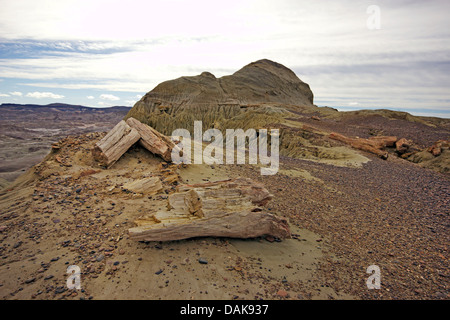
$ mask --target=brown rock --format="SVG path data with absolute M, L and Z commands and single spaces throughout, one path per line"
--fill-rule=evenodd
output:
M 284 289 L 280 289 L 277 293 L 277 296 L 284 298 L 288 297 L 288 295 L 287 291 L 283 290 Z
M 395 144 L 396 148 L 396 150 L 399 154 L 403 154 L 407 152 L 408 152 L 410 145 L 411 147 L 412 142 L 404 138 L 400 138 Z
M 430 147 L 426 150 L 429 152 L 433 155 L 435 156 L 439 156 L 442 152 L 443 149 L 448 149 L 450 145 L 450 142 L 446 140 L 438 140 Z

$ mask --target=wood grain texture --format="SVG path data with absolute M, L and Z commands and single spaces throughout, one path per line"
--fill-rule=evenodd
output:
M 93 156 L 96 161 L 105 166 L 109 168 L 135 143 L 140 139 L 139 133 L 136 129 L 132 128 L 122 119 L 112 130 L 110 130 L 104 138 L 97 142 L 92 151 Z
M 332 139 L 340 141 L 346 143 L 354 148 L 372 153 L 377 155 L 383 159 L 387 159 L 389 153 L 384 150 L 385 147 L 393 147 L 397 141 L 397 137 L 391 136 L 380 136 L 372 137 L 368 139 L 360 138 L 352 138 L 333 132 L 328 136 Z
M 249 238 L 267 235 L 282 238 L 290 237 L 289 227 L 286 219 L 267 212 L 262 208 L 272 197 L 265 187 L 249 179 L 237 178 L 237 179 L 201 184 L 181 186 L 178 192 L 168 196 L 168 211 L 159 211 L 136 220 L 136 227 L 129 229 L 130 239 L 142 241 L 161 241 L 178 240 L 196 237 L 206 237 L 210 236 L 217 237 Z
M 125 121 L 130 127 L 135 129 L 139 132 L 140 136 L 139 144 L 151 152 L 162 157 L 166 161 L 171 161 L 171 152 L 175 144 L 167 137 L 163 135 L 151 127 L 133 118 L 130 118 Z

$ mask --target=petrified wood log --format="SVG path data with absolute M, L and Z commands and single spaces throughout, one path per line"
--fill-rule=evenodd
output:
M 332 132 L 329 137 L 332 139 L 340 141 L 350 145 L 354 148 L 372 153 L 377 155 L 383 159 L 387 159 L 388 153 L 383 149 L 388 146 L 390 147 L 394 146 L 397 140 L 397 137 L 389 136 L 382 136 L 372 137 L 368 139 L 360 138 L 350 138 L 340 134 Z
M 289 227 L 286 219 L 264 211 L 262 207 L 273 197 L 263 186 L 248 179 L 238 178 L 233 180 L 228 180 L 210 183 L 181 186 L 177 192 L 168 197 L 168 210 L 154 213 L 136 220 L 136 227 L 129 229 L 130 238 L 135 240 L 154 241 L 180 240 L 195 237 L 205 237 L 210 236 L 217 237 L 250 238 L 265 235 L 269 235 L 280 238 L 290 237 Z
M 125 121 L 129 126 L 135 129 L 139 132 L 140 136 L 139 143 L 145 148 L 154 154 L 160 155 L 165 161 L 171 161 L 171 152 L 175 144 L 167 137 L 163 135 L 151 127 L 131 117 Z
M 107 167 L 111 167 L 130 147 L 140 139 L 140 134 L 136 129 L 132 128 L 122 119 L 102 140 L 98 141 L 92 150 L 93 157 L 102 165 Z
M 162 190 L 163 188 L 161 181 L 158 177 L 148 177 L 150 178 L 146 178 L 137 180 L 124 184 L 122 187 L 123 190 L 129 191 L 142 194 L 151 195 L 156 194 Z
M 175 145 L 170 139 L 157 131 L 133 118 L 129 118 L 126 122 L 123 120 L 118 123 L 107 135 L 96 144 L 92 150 L 95 161 L 96 159 L 100 164 L 110 168 L 134 143 L 139 142 L 142 146 L 151 152 L 162 157 L 165 161 L 171 161 L 171 153 L 172 149 Z

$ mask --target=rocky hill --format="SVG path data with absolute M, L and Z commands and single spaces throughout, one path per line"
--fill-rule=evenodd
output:
M 251 63 L 231 75 L 218 78 L 208 72 L 204 72 L 197 76 L 183 77 L 161 83 L 137 102 L 127 115 L 150 125 L 164 134 L 169 134 L 176 128 L 191 128 L 194 119 L 203 121 L 204 127 L 224 127 L 228 120 L 236 120 L 243 115 L 255 115 L 262 126 L 266 123 L 257 115 L 266 114 L 279 114 L 282 110 L 275 109 L 274 106 L 287 105 L 313 107 L 313 94 L 308 85 L 302 81 L 289 69 L 278 63 L 265 59 Z

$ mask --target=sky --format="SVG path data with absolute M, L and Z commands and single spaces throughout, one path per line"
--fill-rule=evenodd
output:
M 360 109 L 388 109 L 406 111 L 413 114 L 450 118 L 450 1 L 444 0 L 419 1 L 413 0 L 382 1 L 352 0 L 271 0 L 238 1 L 174 0 L 157 1 L 149 0 L 0 0 L 0 103 L 22 103 L 45 104 L 58 102 L 96 107 L 120 106 L 132 106 L 146 93 L 152 90 L 158 83 L 183 76 L 192 76 L 208 71 L 219 77 L 233 73 L 249 63 L 261 59 L 269 59 L 280 63 L 294 71 L 301 80 L 309 84 L 314 94 L 314 103 L 319 106 L 330 106 L 344 111 Z

